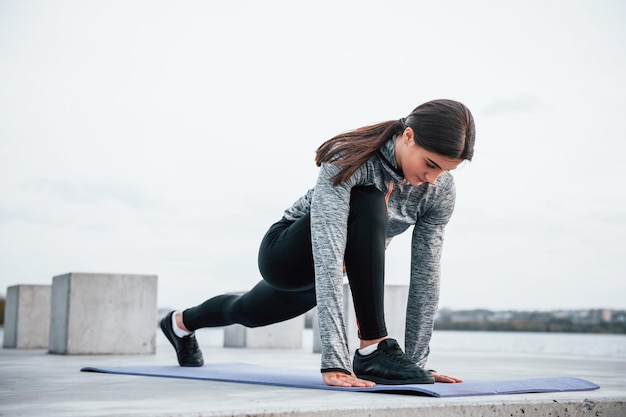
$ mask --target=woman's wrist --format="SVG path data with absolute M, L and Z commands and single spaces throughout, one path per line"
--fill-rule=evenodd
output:
M 339 372 L 343 373 L 347 375 L 351 375 L 353 374 L 349 371 L 341 368 L 323 368 L 322 370 L 321 368 L 321 373 L 335 372 Z

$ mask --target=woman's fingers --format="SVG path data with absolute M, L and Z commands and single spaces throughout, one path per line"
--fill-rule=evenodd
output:
M 371 387 L 375 385 L 373 382 L 360 379 L 353 375 L 348 375 L 344 373 L 340 372 L 326 372 L 321 374 L 325 384 L 332 386 L 349 387 Z
M 327 372 L 322 374 L 323 382 L 330 386 L 351 387 L 371 387 L 375 385 L 373 382 L 357 378 L 354 374 L 350 375 L 340 372 Z M 461 379 L 433 372 L 435 382 L 452 383 L 460 383 L 464 381 Z
M 435 382 L 454 383 L 459 383 L 463 382 L 463 380 L 458 378 L 452 377 L 445 375 L 439 374 L 434 372 L 432 373 L 435 379 Z
M 374 382 L 366 380 L 363 380 L 355 377 L 354 380 L 354 384 L 351 386 L 360 387 L 372 387 L 376 385 Z

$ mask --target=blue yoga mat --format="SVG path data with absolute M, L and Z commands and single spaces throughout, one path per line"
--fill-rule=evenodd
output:
M 367 388 L 347 388 L 326 386 L 323 382 L 318 370 L 303 370 L 262 366 L 242 363 L 211 363 L 197 368 L 173 366 L 134 366 L 112 367 L 84 367 L 81 371 L 143 376 L 178 378 L 255 384 L 290 387 L 332 390 L 423 395 L 435 397 L 451 397 L 550 392 L 577 391 L 598 390 L 599 386 L 583 379 L 568 377 L 497 381 L 468 381 L 456 384 L 438 383 L 433 384 L 387 385 L 380 384 Z

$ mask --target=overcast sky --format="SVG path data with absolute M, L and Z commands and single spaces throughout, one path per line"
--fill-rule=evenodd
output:
M 335 134 L 367 124 L 406 116 L 417 105 L 437 97 L 463 101 L 473 112 L 478 129 L 474 161 L 455 171 L 458 206 L 445 234 L 441 307 L 507 309 L 626 308 L 626 176 L 623 163 L 626 147 L 626 4 L 622 1 L 318 1 L 305 3 L 292 1 L 0 1 L 0 6 L 0 294 L 16 284 L 50 284 L 53 276 L 71 272 L 158 274 L 160 307 L 186 308 L 220 292 L 246 290 L 258 281 L 256 250 L 266 229 L 316 181 L 314 153 L 318 145 Z M 387 283 L 409 283 L 410 232 L 392 241 L 387 253 Z

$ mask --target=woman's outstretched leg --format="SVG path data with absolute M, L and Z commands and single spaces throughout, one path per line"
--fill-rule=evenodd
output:
M 195 307 L 183 311 L 183 324 L 191 331 L 206 327 L 224 326 L 237 323 L 249 327 L 258 327 L 287 320 L 304 313 L 315 306 L 314 273 L 310 233 L 310 217 L 307 215 L 294 222 L 282 220 L 274 224 L 268 231 L 262 241 L 259 252 L 259 269 L 264 279 L 249 291 L 243 294 L 226 294 L 215 297 Z
M 240 324 L 252 328 L 281 322 L 298 316 L 305 313 L 315 306 L 315 293 L 313 289 L 305 291 L 291 292 L 278 290 L 272 287 L 265 281 L 261 281 L 249 291 L 243 294 L 228 294 L 220 295 L 206 301 L 198 306 L 183 311 L 183 322 L 186 328 L 192 332 L 201 328 L 223 326 L 234 324 Z
M 176 350 L 179 366 L 201 366 L 205 363 L 193 332 L 199 328 L 224 326 L 235 324 L 241 324 L 247 327 L 257 327 L 280 322 L 299 316 L 314 307 L 316 303 L 314 290 L 291 292 L 278 290 L 272 287 L 266 281 L 261 281 L 249 292 L 242 294 L 225 294 L 214 297 L 195 307 L 187 309 L 182 312 L 182 317 L 175 312 L 168 314 L 161 322 L 161 328 Z
M 203 366 L 203 357 L 193 333 L 198 328 L 224 326 L 237 323 L 249 327 L 257 327 L 284 321 L 302 314 L 315 306 L 314 273 L 310 233 L 310 217 L 307 215 L 294 222 L 282 220 L 272 226 L 263 239 L 259 253 L 259 267 L 264 280 L 260 282 L 251 290 L 243 294 L 226 294 L 214 297 L 197 306 L 182 311 L 169 313 L 161 322 L 161 328 L 176 350 L 180 366 Z

